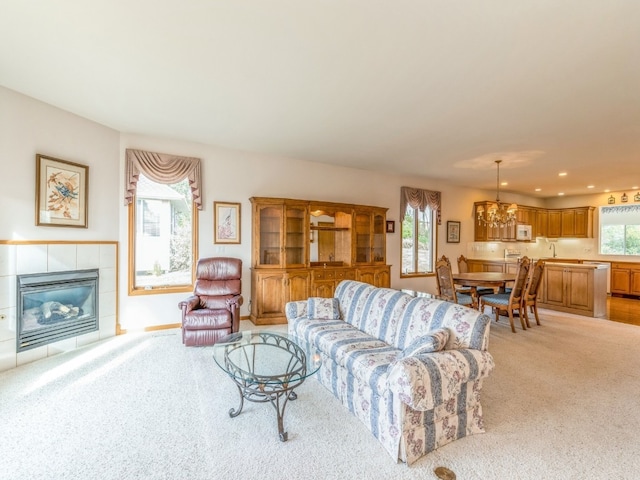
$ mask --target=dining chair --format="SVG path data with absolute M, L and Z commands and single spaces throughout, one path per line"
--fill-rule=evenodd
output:
M 469 272 L 467 260 L 464 255 L 461 255 L 457 258 L 458 270 L 459 273 L 467 273 Z M 494 288 L 486 287 L 476 287 L 476 295 L 478 296 L 496 293 Z M 472 288 L 463 286 L 464 287 L 458 287 L 457 292 L 471 294 L 472 292 Z
M 544 260 L 539 259 L 530 269 L 530 275 L 529 275 L 525 292 L 522 298 L 522 310 L 527 328 L 530 328 L 530 324 L 528 316 L 529 309 L 534 314 L 537 325 L 541 325 L 538 314 L 537 305 L 538 292 L 540 287 L 545 263 Z
M 530 266 L 530 262 L 529 258 L 525 256 L 521 260 L 518 266 L 515 282 L 510 293 L 501 293 L 486 295 L 480 297 L 480 309 L 483 313 L 486 306 L 492 307 L 495 312 L 497 322 L 501 311 L 506 311 L 508 315 L 512 332 L 516 333 L 514 322 L 514 311 L 518 311 L 523 330 L 527 329 L 525 318 L 523 311 L 523 298 L 525 291 L 526 282 L 529 274 Z
M 457 292 L 454 284 L 450 261 L 444 254 L 436 263 L 435 267 L 438 292 L 440 298 L 451 302 L 466 306 L 471 306 L 475 308 L 475 299 L 469 294 Z

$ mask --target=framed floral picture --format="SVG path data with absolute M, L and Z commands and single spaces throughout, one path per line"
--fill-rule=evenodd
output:
M 214 243 L 221 244 L 240 244 L 241 203 L 214 202 Z
M 460 229 L 461 221 L 447 221 L 447 243 L 460 243 Z
M 88 166 L 39 154 L 36 154 L 36 226 L 53 226 L 87 228 L 88 222 L 88 209 L 87 205 L 88 193 Z

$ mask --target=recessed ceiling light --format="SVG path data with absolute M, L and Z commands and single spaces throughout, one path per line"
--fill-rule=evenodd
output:
M 594 187 L 594 185 L 588 185 L 587 188 L 589 189 L 593 189 Z
M 604 191 L 605 193 L 609 193 L 610 191 L 610 189 L 605 189 Z
M 539 192 L 543 189 L 539 188 L 536 188 L 535 191 L 537 192 Z
M 631 188 L 635 190 L 640 188 L 637 186 L 632 186 Z
M 501 182 L 501 186 L 507 186 L 508 184 L 508 182 Z
M 558 192 L 558 196 L 563 196 L 564 194 L 564 192 L 560 192 L 559 194 Z
M 564 177 L 562 176 L 567 176 L 567 172 L 561 172 L 560 171 L 559 176 Z

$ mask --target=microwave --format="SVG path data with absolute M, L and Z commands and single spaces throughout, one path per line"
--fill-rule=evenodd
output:
M 523 241 L 531 241 L 532 239 L 532 226 L 530 225 L 516 225 L 516 240 Z

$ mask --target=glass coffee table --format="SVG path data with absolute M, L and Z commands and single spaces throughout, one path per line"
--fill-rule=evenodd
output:
M 295 400 L 297 396 L 294 390 L 302 384 L 306 378 L 317 372 L 321 363 L 320 354 L 314 349 L 310 349 L 297 339 L 283 334 L 265 331 L 244 331 L 225 336 L 214 345 L 214 359 L 217 364 L 235 383 L 240 394 L 240 406 L 236 409 L 231 407 L 229 414 L 232 418 L 238 416 L 242 411 L 245 400 L 260 403 L 270 402 L 276 410 L 280 441 L 286 441 L 288 436 L 283 427 L 283 417 L 288 400 Z

